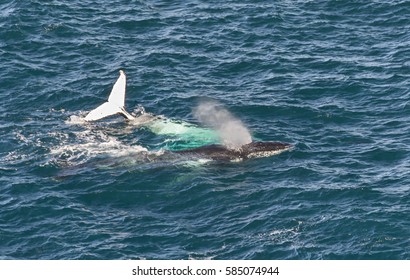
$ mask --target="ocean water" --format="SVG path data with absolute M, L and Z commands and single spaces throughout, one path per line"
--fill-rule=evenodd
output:
M 2 0 L 0 6 L 0 259 L 410 259 L 410 1 L 289 1 L 198 1 L 116 0 L 112 1 Z M 158 155 L 173 145 L 182 145 L 177 137 L 153 134 L 150 130 L 129 125 L 123 119 L 114 117 L 90 125 L 75 121 L 106 100 L 120 69 L 124 69 L 128 79 L 126 107 L 132 113 L 141 105 L 149 113 L 200 126 L 193 112 L 202 100 L 212 100 L 221 104 L 246 125 L 255 140 L 290 142 L 294 149 L 272 157 L 232 163 L 206 162 L 202 160 L 162 159 Z

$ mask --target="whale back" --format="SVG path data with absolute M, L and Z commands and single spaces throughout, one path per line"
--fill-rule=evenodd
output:
M 194 157 L 202 157 L 220 161 L 239 161 L 254 158 L 267 157 L 275 155 L 287 150 L 288 150 L 292 147 L 290 144 L 278 142 L 259 142 L 255 141 L 244 145 L 237 149 L 229 149 L 222 145 L 214 144 L 186 150 L 176 151 L 177 154 L 186 155 L 190 155 Z

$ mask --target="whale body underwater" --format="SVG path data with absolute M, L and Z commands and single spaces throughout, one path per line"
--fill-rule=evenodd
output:
M 144 111 L 140 111 L 141 116 L 134 116 L 127 112 L 124 107 L 125 101 L 126 79 L 124 71 L 120 69 L 120 75 L 113 87 L 108 99 L 108 101 L 91 111 L 85 116 L 84 120 L 88 122 L 96 121 L 112 115 L 119 114 L 129 121 L 134 122 L 146 127 L 156 134 L 182 135 L 189 136 L 193 138 L 197 135 L 201 135 L 202 138 L 204 134 L 214 135 L 210 137 L 215 137 L 214 131 L 203 128 L 196 127 L 192 125 L 181 122 L 176 122 L 160 117 L 156 117 Z M 240 161 L 255 158 L 269 157 L 291 149 L 292 145 L 287 143 L 267 141 L 253 141 L 237 147 L 230 148 L 220 144 L 210 144 L 181 150 L 167 151 L 165 152 L 183 156 L 208 159 L 218 161 Z M 192 134 L 186 133 L 188 130 Z

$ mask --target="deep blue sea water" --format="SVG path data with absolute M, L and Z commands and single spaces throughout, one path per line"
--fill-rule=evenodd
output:
M 1 0 L 0 9 L 0 258 L 5 259 L 410 259 L 410 1 L 289 1 L 233 1 L 75 0 L 71 1 Z M 140 157 L 141 148 L 156 151 L 166 148 L 174 139 L 130 126 L 120 118 L 112 118 L 93 124 L 80 124 L 70 121 L 73 116 L 82 116 L 106 100 L 120 68 L 126 70 L 128 81 L 126 107 L 131 112 L 140 105 L 153 114 L 197 124 L 193 110 L 203 98 L 217 101 L 245 123 L 256 140 L 290 142 L 295 148 L 276 156 L 234 163 L 209 162 L 205 163 L 154 160 Z

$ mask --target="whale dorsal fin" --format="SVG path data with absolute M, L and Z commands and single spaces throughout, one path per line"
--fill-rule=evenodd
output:
M 126 118 L 131 120 L 135 118 L 125 111 L 124 106 L 125 102 L 126 82 L 126 76 L 123 70 L 120 70 L 120 75 L 113 87 L 109 96 L 108 101 L 104 103 L 95 109 L 89 112 L 85 118 L 86 121 L 94 121 L 116 114 L 121 114 Z

